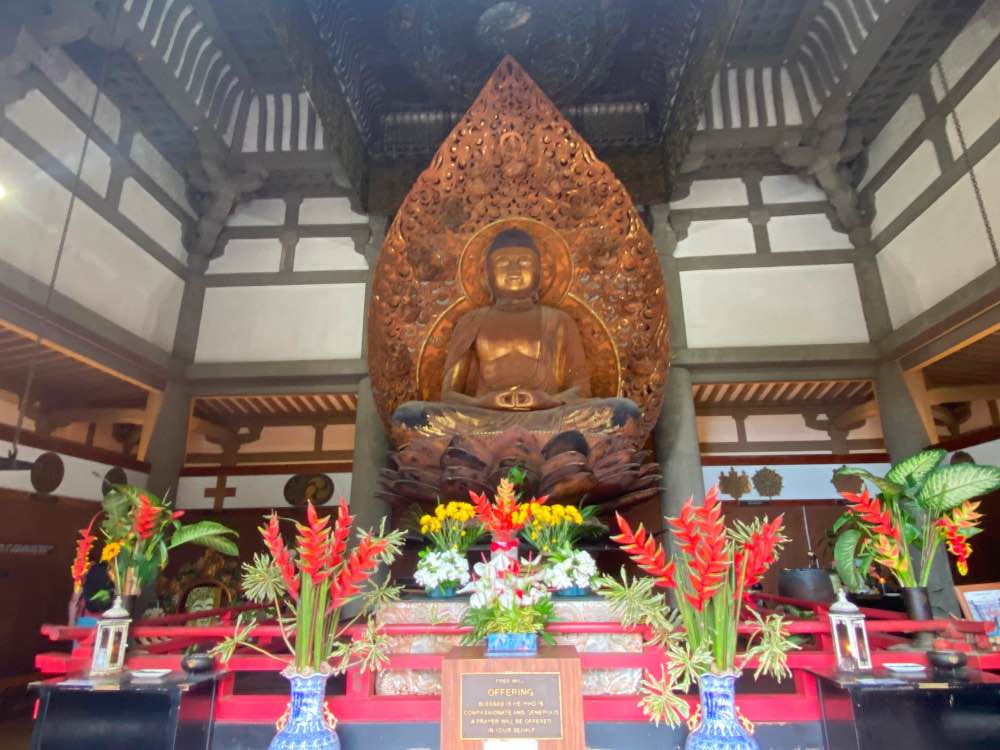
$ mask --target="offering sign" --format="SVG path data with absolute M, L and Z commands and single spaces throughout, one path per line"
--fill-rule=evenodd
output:
M 504 673 L 462 674 L 461 679 L 461 740 L 527 739 L 538 740 L 559 740 L 563 739 L 561 685 L 559 672 L 547 673 Z

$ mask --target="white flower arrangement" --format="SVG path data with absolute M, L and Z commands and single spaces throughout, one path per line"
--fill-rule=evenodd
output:
M 427 550 L 421 554 L 414 577 L 416 582 L 426 590 L 432 590 L 438 588 L 460 587 L 465 586 L 470 582 L 470 576 L 468 562 L 463 554 L 453 549 L 447 550 Z
M 496 603 L 505 608 L 533 605 L 548 597 L 548 590 L 536 561 L 518 561 L 505 554 L 496 554 L 488 561 L 476 563 L 473 568 L 476 578 L 462 590 L 473 594 L 470 599 L 470 608 L 488 607 Z
M 598 575 L 597 567 L 593 558 L 588 552 L 581 550 L 574 550 L 567 555 L 558 557 L 553 557 L 543 571 L 543 577 L 546 584 L 553 589 L 560 590 L 576 587 L 583 589 L 591 587 L 593 581 Z

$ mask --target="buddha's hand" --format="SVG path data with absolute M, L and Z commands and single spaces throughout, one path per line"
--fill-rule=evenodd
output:
M 528 390 L 516 388 L 512 388 L 498 393 L 493 397 L 494 408 L 505 410 L 515 410 L 519 411 L 538 410 L 553 408 L 563 403 L 543 391 Z

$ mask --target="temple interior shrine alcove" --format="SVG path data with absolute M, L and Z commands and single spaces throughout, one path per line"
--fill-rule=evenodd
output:
M 400 531 L 400 555 L 381 571 L 404 592 L 378 616 L 393 658 L 374 674 L 335 675 L 325 689 L 345 750 L 377 742 L 393 749 L 439 747 L 443 659 L 458 642 L 469 597 L 428 598 L 418 576 L 439 505 L 494 491 L 513 468 L 522 495 L 586 511 L 589 531 L 574 542 L 604 575 L 642 574 L 618 541 L 618 517 L 675 556 L 684 543 L 664 520 L 718 487 L 720 518 L 731 526 L 783 517 L 785 548 L 751 593 L 760 609 L 790 618 L 797 644 L 787 680 L 741 678 L 735 698 L 762 748 L 841 747 L 829 732 L 820 671 L 836 663 L 827 624 L 833 587 L 845 582 L 867 618 L 877 667 L 925 630 L 938 645 L 970 653 L 987 692 L 1000 678 L 1000 659 L 972 615 L 1000 617 L 1000 493 L 972 493 L 980 518 L 946 513 L 940 541 L 927 586 L 935 629 L 913 624 L 888 554 L 857 540 L 859 580 L 844 582 L 836 560 L 848 495 L 920 451 L 940 451 L 940 467 L 1000 463 L 1000 0 L 369 0 L 8 0 L 0 3 L 0 505 L 0 749 L 73 745 L 29 743 L 39 705 L 35 683 L 75 675 L 90 666 L 88 631 L 108 606 L 90 608 L 91 584 L 74 593 L 76 542 L 114 487 L 135 486 L 167 501 L 179 524 L 222 523 L 236 554 L 188 543 L 175 549 L 134 601 L 126 668 L 179 668 L 186 649 L 217 644 L 249 604 L 242 567 L 269 550 L 260 531 L 272 510 L 287 523 L 307 523 L 310 503 L 335 526 L 341 497 L 358 527 Z M 554 597 L 559 646 L 579 651 L 587 748 L 681 747 L 688 729 L 651 726 L 637 705 L 644 673 L 659 675 L 664 658 L 594 592 L 578 599 Z M 266 748 L 290 700 L 280 666 L 243 647 L 216 685 L 204 748 Z M 962 713 L 956 747 L 1000 747 L 1000 721 Z M 469 565 L 497 556 L 497 537 L 481 536 L 463 555 Z M 115 564 L 101 535 L 85 573 Z M 524 535 L 499 551 L 546 556 Z

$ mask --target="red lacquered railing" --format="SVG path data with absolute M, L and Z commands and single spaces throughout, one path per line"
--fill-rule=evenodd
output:
M 789 655 L 792 678 L 788 693 L 740 693 L 738 702 L 745 716 L 755 722 L 817 721 L 820 715 L 815 680 L 805 669 L 833 667 L 834 660 L 825 605 L 760 594 L 760 605 L 771 608 L 783 604 L 814 612 L 814 618 L 789 621 L 788 629 L 795 636 L 812 636 L 812 642 Z M 232 634 L 233 608 L 135 622 L 131 634 L 146 646 L 128 658 L 128 668 L 177 668 L 181 651 L 192 643 L 212 644 Z M 949 632 L 968 637 L 979 651 L 969 653 L 970 667 L 1000 671 L 1000 653 L 991 653 L 987 636 L 993 624 L 956 620 L 908 621 L 896 613 L 865 609 L 874 663 L 879 666 L 888 661 L 926 662 L 923 652 L 885 651 L 890 646 L 906 645 L 906 636 L 922 631 Z M 375 695 L 375 675 L 354 669 L 347 671 L 345 693 L 328 697 L 331 711 L 344 722 L 434 722 L 440 715 L 439 696 L 395 696 Z M 228 673 L 220 683 L 216 719 L 223 722 L 266 723 L 274 721 L 285 709 L 288 697 L 277 695 L 246 695 L 234 693 L 235 676 L 241 672 L 279 671 L 284 664 L 248 650 L 241 650 L 227 663 Z M 72 653 L 43 653 L 36 656 L 36 666 L 46 674 L 62 674 L 83 670 L 89 665 L 94 629 L 44 625 L 41 631 L 53 641 L 74 641 Z M 582 669 L 637 669 L 658 674 L 664 658 L 660 648 L 644 647 L 640 652 L 581 652 Z M 584 697 L 584 715 L 588 721 L 645 721 L 636 695 L 602 695 Z M 555 622 L 547 629 L 554 634 L 617 634 L 643 631 L 625 628 L 615 622 Z M 440 670 L 444 653 L 393 653 L 386 670 Z M 460 635 L 468 630 L 455 624 L 392 624 L 384 626 L 385 635 Z M 278 626 L 263 624 L 252 630 L 256 641 L 281 654 L 285 649 Z M 223 625 L 187 626 L 182 623 L 215 615 L 225 620 Z M 362 625 L 350 631 L 351 637 L 361 637 Z M 745 635 L 753 630 L 750 625 L 739 628 Z

